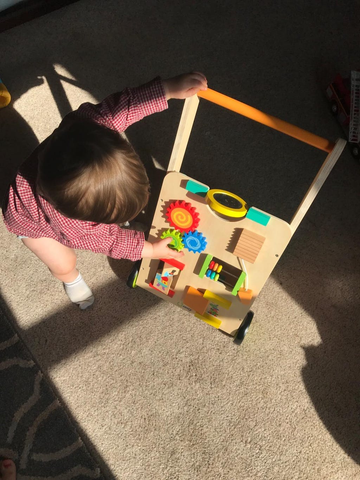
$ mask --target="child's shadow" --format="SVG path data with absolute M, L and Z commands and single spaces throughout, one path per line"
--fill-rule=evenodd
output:
M 11 103 L 6 107 L 0 109 L 0 168 L 1 172 L 0 181 L 0 198 L 1 204 L 10 183 L 13 179 L 19 166 L 31 153 L 38 146 L 39 142 L 33 130 L 22 116 L 17 111 L 14 104 L 24 93 L 34 87 L 42 84 L 44 80 L 37 76 L 34 71 L 25 83 L 19 79 L 7 86 L 11 95 Z
M 7 190 L 8 186 L 14 177 L 19 166 L 39 144 L 37 137 L 22 116 L 10 105 L 0 110 L 0 168 L 1 172 L 0 181 L 0 199 L 3 199 Z
M 1 172 L 0 181 L 0 197 L 1 205 L 8 188 L 15 175 L 19 166 L 24 162 L 35 149 L 39 145 L 39 141 L 31 127 L 16 109 L 16 101 L 22 97 L 25 93 L 35 87 L 43 84 L 45 80 L 50 89 L 59 112 L 62 118 L 71 111 L 71 106 L 68 99 L 61 82 L 62 78 L 56 71 L 53 65 L 48 64 L 42 67 L 40 76 L 37 66 L 27 65 L 26 78 L 15 71 L 13 72 L 11 84 L 7 84 L 11 97 L 11 102 L 7 107 L 0 109 L 0 168 Z M 30 104 L 28 108 L 32 108 L 41 116 L 42 110 L 41 105 L 35 104 Z M 71 80 L 64 79 L 73 83 Z

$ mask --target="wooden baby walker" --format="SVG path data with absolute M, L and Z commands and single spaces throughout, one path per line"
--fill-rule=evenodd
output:
M 192 313 L 199 319 L 233 337 L 235 343 L 241 344 L 254 317 L 251 307 L 333 167 L 340 156 L 346 144 L 345 139 L 338 139 L 335 144 L 327 140 L 210 89 L 185 100 L 183 109 L 167 172 L 161 190 L 148 239 L 151 243 L 161 238 L 172 237 L 170 247 L 185 253 L 181 259 L 144 259 L 136 264 L 127 281 L 130 287 L 138 286 Z M 290 224 L 253 206 L 249 207 L 243 199 L 230 192 L 211 188 L 183 174 L 180 170 L 199 103 L 199 97 L 208 100 L 325 151 L 328 155 L 295 213 Z

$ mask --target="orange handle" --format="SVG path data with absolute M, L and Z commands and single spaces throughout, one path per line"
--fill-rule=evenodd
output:
M 335 144 L 328 140 L 311 133 L 282 120 L 262 112 L 252 107 L 225 95 L 208 88 L 206 91 L 199 91 L 198 96 L 251 119 L 295 138 L 299 140 L 329 153 L 333 150 Z

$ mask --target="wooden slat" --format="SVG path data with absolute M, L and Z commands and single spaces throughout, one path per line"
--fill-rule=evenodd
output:
M 196 114 L 199 102 L 199 98 L 195 95 L 185 100 L 185 101 L 179 125 L 173 147 L 168 167 L 168 172 L 173 171 L 180 172 L 181 167 L 182 163 L 189 139 Z
M 295 232 L 320 190 L 325 181 L 339 158 L 347 142 L 343 139 L 338 139 L 332 152 L 328 154 L 323 164 L 302 201 L 299 206 L 290 223 L 291 228 L 293 233 Z

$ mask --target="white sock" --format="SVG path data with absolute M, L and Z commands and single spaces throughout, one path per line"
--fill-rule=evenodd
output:
M 83 310 L 92 305 L 94 301 L 94 297 L 90 289 L 83 279 L 80 272 L 78 276 L 73 282 L 67 283 L 64 282 L 64 287 L 67 294 L 72 302 L 78 304 L 81 310 Z

